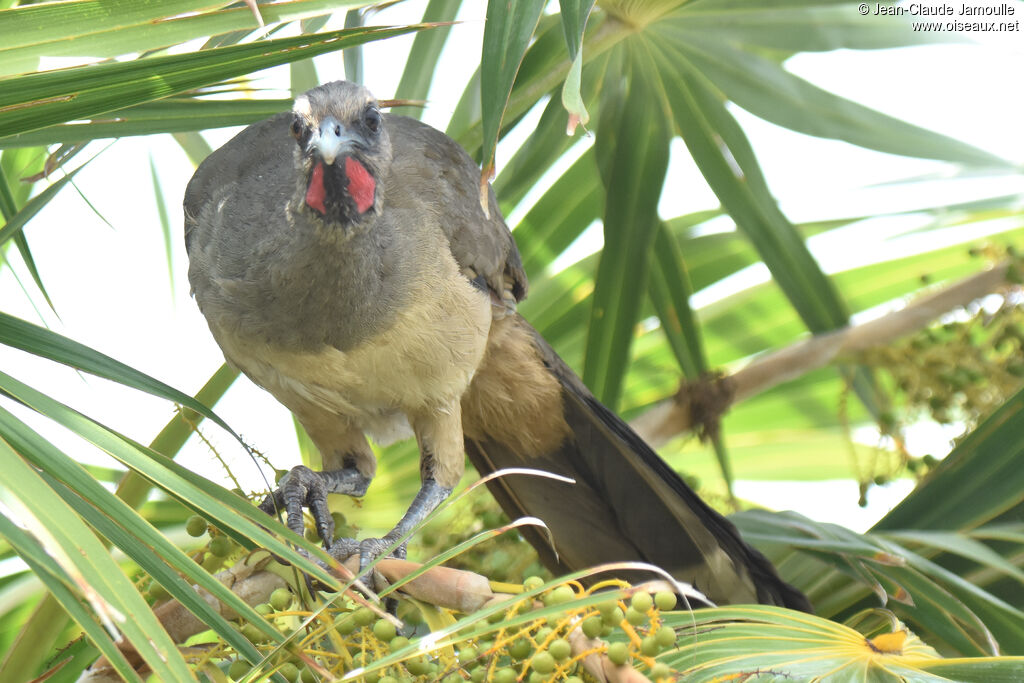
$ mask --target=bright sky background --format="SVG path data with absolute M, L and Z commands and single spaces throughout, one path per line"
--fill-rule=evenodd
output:
M 223 361 L 187 289 L 187 259 L 181 237 L 180 201 L 193 168 L 170 136 L 118 140 L 77 177 L 77 185 L 111 226 L 106 225 L 70 187 L 27 227 L 27 235 L 60 319 L 33 292 L 31 304 L 7 268 L 0 275 L 5 311 L 35 322 L 41 318 L 53 329 L 193 394 Z M 1024 45 L 1019 34 L 1000 34 L 980 45 L 945 45 L 908 49 L 799 55 L 788 62 L 788 69 L 818 85 L 889 114 L 951 136 L 1024 164 L 1024 137 L 1022 133 Z M 940 163 L 895 157 L 792 133 L 736 109 L 783 210 L 795 221 L 846 216 L 1024 191 L 1021 176 L 881 187 L 875 185 L 947 169 Z M 140 441 L 148 443 L 173 414 L 168 403 L 6 348 L 0 348 L 0 363 L 6 371 Z M 737 494 L 776 508 L 792 507 L 809 516 L 865 529 L 907 491 L 905 483 L 873 491 L 869 510 L 858 509 L 853 481 L 785 484 L 738 481 Z M 243 378 L 215 410 L 282 469 L 299 461 L 290 416 L 275 400 Z M 443 129 L 467 79 L 478 63 L 485 2 L 466 2 L 462 24 L 453 27 L 424 118 Z M 661 211 L 665 218 L 719 204 L 677 140 Z M 380 98 L 390 97 L 397 86 L 410 38 L 399 38 L 365 47 L 365 82 Z M 173 225 L 173 285 L 169 278 L 150 172 L 151 158 L 159 168 L 159 180 Z M 25 410 L 17 412 L 71 454 L 91 462 L 110 464 L 80 441 Z M 829 271 L 876 255 L 857 246 L 865 233 L 853 231 L 851 240 L 836 251 L 817 253 Z M 180 461 L 214 479 L 225 481 L 205 446 L 192 439 Z M 369 18 L 370 25 L 418 21 L 426 2 L 408 2 Z M 317 59 L 321 81 L 342 77 L 341 53 Z M 239 455 L 237 446 L 209 426 L 203 431 L 225 455 Z M 239 457 L 233 466 L 249 486 L 260 487 L 253 465 Z M 575 258 L 600 246 L 600 230 L 594 229 L 575 247 Z M 753 268 L 731 287 L 751 286 L 763 275 Z M 206 136 L 216 147 L 235 132 L 218 130 Z M 499 148 L 498 166 L 511 155 L 508 143 Z M 282 70 L 275 71 L 266 82 L 280 86 Z M 705 291 L 697 300 L 706 304 L 717 295 Z M 31 282 L 20 263 L 14 267 L 24 282 Z M 108 143 L 92 143 L 93 154 Z

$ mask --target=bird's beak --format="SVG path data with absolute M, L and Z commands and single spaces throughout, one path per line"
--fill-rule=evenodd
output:
M 353 138 L 348 129 L 333 117 L 328 116 L 321 121 L 319 128 L 319 135 L 313 140 L 313 146 L 318 152 L 324 162 L 329 165 L 333 164 L 336 158 L 351 146 Z

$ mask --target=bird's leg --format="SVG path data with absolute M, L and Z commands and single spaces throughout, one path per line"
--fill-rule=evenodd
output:
M 392 556 L 404 559 L 406 555 L 407 541 L 399 543 L 400 539 L 408 534 L 442 502 L 450 495 L 452 488 L 441 486 L 435 479 L 428 479 L 423 482 L 419 491 L 404 516 L 392 530 L 381 538 L 367 538 L 357 543 L 351 539 L 338 539 L 330 549 L 331 554 L 341 561 L 358 551 L 360 558 L 360 570 L 364 569 L 373 560 L 387 553 Z
M 442 409 L 433 411 L 421 416 L 414 416 L 410 419 L 420 448 L 421 458 L 421 487 L 405 514 L 395 527 L 382 538 L 367 538 L 357 544 L 341 546 L 338 542 L 329 550 L 336 558 L 343 559 L 358 550 L 360 556 L 360 569 L 364 568 L 372 561 L 390 550 L 394 557 L 405 558 L 407 542 L 398 542 L 413 530 L 443 501 L 448 497 L 460 479 L 464 466 L 464 450 L 460 406 L 456 400 Z
M 324 471 L 316 471 L 302 465 L 294 467 L 279 481 L 278 488 L 265 498 L 259 507 L 268 514 L 277 515 L 283 509 L 286 513 L 286 525 L 298 535 L 304 534 L 303 506 L 309 509 L 325 548 L 331 549 L 335 528 L 327 503 L 327 493 L 337 493 L 357 497 L 364 495 L 375 473 L 375 458 L 361 431 L 350 429 L 339 429 L 328 433 L 312 428 L 318 425 L 309 420 L 306 429 L 324 456 Z M 328 443 L 336 450 L 327 450 Z

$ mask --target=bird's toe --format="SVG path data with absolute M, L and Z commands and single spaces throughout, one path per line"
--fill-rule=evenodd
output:
M 341 562 L 354 555 L 360 552 L 360 542 L 352 538 L 338 538 L 333 541 L 327 549 L 328 553 L 335 559 Z
M 325 547 L 329 547 L 334 533 L 334 522 L 327 505 L 327 485 L 321 473 L 301 465 L 293 468 L 279 481 L 277 489 L 260 504 L 260 509 L 269 514 L 276 515 L 283 509 L 287 514 L 286 524 L 291 530 L 300 535 L 304 533 L 305 526 L 303 514 L 304 507 L 309 509 L 314 519 L 318 533 L 323 540 Z

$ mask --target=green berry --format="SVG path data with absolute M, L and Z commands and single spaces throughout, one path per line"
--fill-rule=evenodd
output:
M 626 610 L 625 617 L 626 621 L 633 626 L 638 626 L 642 624 L 647 620 L 647 616 L 643 612 L 639 612 L 631 607 Z
M 505 620 L 506 616 L 507 615 L 503 612 L 500 611 L 493 614 L 488 617 L 488 623 L 492 624 L 496 624 L 501 621 Z
M 205 571 L 212 574 L 218 571 L 221 567 L 223 563 L 223 559 L 209 552 L 204 559 L 201 565 Z
M 614 632 L 615 627 L 608 625 L 602 624 L 602 628 L 600 633 L 600 637 L 606 638 Z
M 571 654 L 571 646 L 565 639 L 559 638 L 552 641 L 548 646 L 547 650 L 556 660 L 561 661 L 567 659 Z
M 459 675 L 455 673 L 453 673 L 446 676 L 442 679 L 442 683 L 463 683 L 463 678 Z
M 231 664 L 228 670 L 228 675 L 233 679 L 240 679 L 246 675 L 251 669 L 250 664 L 246 661 L 240 659 L 236 659 Z
M 673 646 L 676 641 L 676 632 L 670 627 L 666 626 L 662 626 L 655 634 L 658 644 L 663 648 L 667 648 Z
M 379 683 L 380 678 L 380 674 L 376 672 L 368 673 L 363 675 L 362 682 L 365 683 Z
M 520 638 L 513 642 L 508 648 L 508 652 L 511 657 L 516 660 L 523 660 L 529 655 L 532 647 L 531 643 L 525 639 Z
M 405 662 L 405 668 L 412 674 L 418 676 L 427 674 L 430 667 L 428 661 L 422 656 Z
M 398 683 L 398 679 L 394 677 L 389 675 L 385 675 L 379 679 L 378 683 Z
M 409 645 L 409 639 L 403 636 L 397 636 L 390 640 L 389 645 L 392 652 L 400 650 Z
M 267 603 L 261 603 L 254 608 L 257 613 L 263 616 L 267 616 L 275 611 L 271 605 Z
M 495 670 L 493 681 L 495 683 L 515 683 L 517 679 L 516 671 L 508 667 Z
M 676 595 L 669 591 L 660 591 L 655 596 L 654 601 L 658 608 L 663 611 L 670 611 L 676 606 L 677 600 Z
M 403 622 L 412 626 L 416 626 L 423 623 L 423 616 L 418 608 L 406 602 L 400 602 L 400 612 L 399 617 Z
M 671 670 L 669 666 L 662 662 L 658 662 L 650 669 L 650 677 L 655 680 L 667 678 L 671 674 Z
M 651 595 L 645 592 L 638 592 L 633 595 L 631 601 L 631 607 L 638 612 L 645 613 L 652 608 L 653 601 Z
M 373 611 L 366 607 L 359 607 L 354 613 L 354 621 L 359 626 L 368 626 L 377 618 Z
M 191 536 L 197 538 L 206 533 L 208 526 L 206 519 L 198 515 L 191 515 L 186 522 L 186 531 Z
M 538 652 L 533 658 L 531 662 L 532 669 L 538 673 L 545 674 L 551 673 L 555 667 L 555 659 L 549 652 Z
M 523 589 L 529 591 L 538 588 L 544 583 L 543 579 L 538 576 L 530 576 L 523 580 Z
M 649 635 L 642 638 L 641 651 L 646 657 L 653 657 L 659 653 L 660 649 L 659 643 L 655 636 Z
M 568 586 L 562 585 L 553 589 L 543 597 L 545 605 L 556 605 L 565 603 L 571 601 L 575 596 L 574 591 Z
M 355 620 L 350 616 L 345 616 L 335 626 L 336 631 L 341 635 L 346 636 L 351 634 L 355 630 L 356 626 Z
M 458 654 L 458 660 L 461 665 L 465 667 L 470 668 L 477 666 L 478 662 L 475 661 L 479 655 L 477 649 L 471 646 L 468 646 L 461 649 Z
M 629 657 L 629 652 L 626 643 L 622 642 L 614 642 L 609 645 L 607 655 L 610 661 L 617 666 L 621 666 L 626 663 Z
M 154 580 L 150 585 L 148 589 L 148 596 L 153 603 L 160 602 L 167 599 L 170 595 L 166 588 Z
M 618 626 L 624 618 L 624 614 L 620 607 L 616 607 L 613 611 L 606 613 L 602 613 L 602 620 L 605 625 L 612 626 Z
M 584 619 L 581 624 L 581 630 L 587 638 L 595 638 L 599 636 L 603 625 L 601 617 L 595 615 Z
M 289 589 L 281 587 L 274 590 L 271 594 L 269 601 L 269 603 L 275 611 L 283 611 L 290 607 L 292 602 L 292 595 Z
M 288 680 L 293 682 L 298 680 L 300 673 L 298 667 L 293 663 L 287 661 L 278 671 Z
M 246 623 L 241 628 L 241 634 L 251 642 L 254 643 L 258 643 L 265 642 L 269 638 L 260 628 L 255 625 L 250 623 Z
M 564 681 L 564 683 L 583 683 L 583 681 L 580 677 L 576 676 L 568 676 Z
M 397 635 L 396 628 L 393 623 L 385 619 L 380 619 L 373 624 L 373 634 L 380 640 L 384 642 L 391 642 Z
M 318 679 L 316 675 L 313 670 L 308 667 L 303 667 L 300 672 L 300 679 L 301 683 L 316 683 Z
M 553 631 L 552 627 L 544 626 L 536 631 L 533 638 L 538 642 L 544 642 Z
M 482 683 L 487 675 L 487 667 L 478 667 L 472 671 L 470 680 L 474 683 Z

